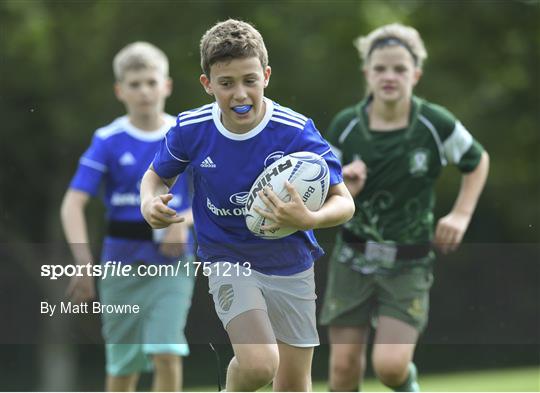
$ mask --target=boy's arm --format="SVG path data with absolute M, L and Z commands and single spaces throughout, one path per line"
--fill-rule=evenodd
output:
M 367 168 L 364 162 L 359 159 L 355 159 L 354 161 L 348 164 L 343 166 L 342 171 L 343 179 L 346 186 L 349 191 L 354 198 L 360 193 L 364 186 L 367 178 Z
M 354 201 L 350 193 L 344 183 L 340 183 L 330 187 L 327 198 L 321 209 L 316 212 L 312 212 L 315 217 L 314 229 L 319 228 L 324 228 L 336 226 L 344 223 L 348 221 L 353 217 L 355 210 L 355 206 Z M 300 198 L 299 193 L 298 196 Z
M 72 189 L 68 189 L 63 200 L 60 213 L 62 225 L 67 242 L 68 242 L 75 261 L 79 265 L 93 264 L 93 260 L 88 241 L 87 228 L 84 210 L 91 196 L 85 192 Z M 93 299 L 96 295 L 93 277 L 84 275 L 82 276 L 73 276 L 65 294 L 77 303 Z
M 193 213 L 191 208 L 188 209 L 181 212 L 179 213 L 184 217 L 184 221 L 183 224 L 188 227 L 189 227 L 193 226 L 194 222 Z
M 151 165 L 143 177 L 141 183 L 140 196 L 141 194 L 141 212 L 143 216 L 153 229 L 164 228 L 175 223 L 179 223 L 184 221 L 184 217 L 180 216 L 175 210 L 167 206 L 174 196 L 168 192 L 176 180 L 176 178 L 167 179 L 163 179 L 154 171 Z
M 450 213 L 439 220 L 436 228 L 434 241 L 438 248 L 445 254 L 456 249 L 461 242 L 466 231 L 480 195 L 484 187 L 487 177 L 489 169 L 489 155 L 484 151 L 476 168 L 471 172 L 463 175 L 459 193 L 454 205 Z
M 259 195 L 271 212 L 264 211 L 256 207 L 256 211 L 263 216 L 272 220 L 275 224 L 262 226 L 261 229 L 266 230 L 270 230 L 284 226 L 296 228 L 300 230 L 306 230 L 336 226 L 345 222 L 352 218 L 355 210 L 354 202 L 344 183 L 337 184 L 330 187 L 326 201 L 318 211 L 314 212 L 310 211 L 303 203 L 301 197 L 296 190 L 290 183 L 286 182 L 285 185 L 291 197 L 290 202 L 283 202 L 270 188 L 265 188 L 264 193 L 259 191 Z

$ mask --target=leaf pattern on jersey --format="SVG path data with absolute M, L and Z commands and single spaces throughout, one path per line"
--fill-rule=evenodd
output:
M 346 224 L 346 227 L 360 237 L 380 242 L 391 239 L 385 238 L 385 230 L 395 217 L 385 217 L 387 210 L 396 209 L 395 202 L 395 197 L 388 191 L 379 191 L 372 196 L 369 200 L 360 201 L 355 219 Z M 407 201 L 403 208 L 404 215 L 401 216 L 402 224 L 398 237 L 390 240 L 395 240 L 401 243 L 415 243 L 420 239 L 425 238 L 425 232 L 431 227 L 433 220 L 433 213 L 428 209 L 426 209 L 419 198 L 412 198 Z
M 425 209 L 425 204 L 422 204 L 420 198 L 410 198 L 404 206 L 406 220 L 400 234 L 400 241 L 404 243 L 413 243 L 424 236 L 427 229 L 431 227 L 433 220 L 433 214 L 429 209 Z
M 394 203 L 394 196 L 389 192 L 384 190 L 376 192 L 369 200 L 361 201 L 356 218 L 351 222 L 349 229 L 354 231 L 357 235 L 377 241 L 384 241 L 384 231 L 387 220 L 382 220 L 381 217 L 383 212 L 391 208 Z

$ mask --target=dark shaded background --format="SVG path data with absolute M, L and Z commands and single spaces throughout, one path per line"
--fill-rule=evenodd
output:
M 98 343 L 99 321 L 91 319 L 55 326 L 39 318 L 37 303 L 47 295 L 62 296 L 66 281 L 52 284 L 38 277 L 40 265 L 45 261 L 66 259 L 59 219 L 59 206 L 78 159 L 90 141 L 93 131 L 125 111 L 113 94 L 112 57 L 121 47 L 134 40 L 147 40 L 161 47 L 169 56 L 175 89 L 166 106 L 171 114 L 209 102 L 199 83 L 198 43 L 202 34 L 217 21 L 233 17 L 253 22 L 265 38 L 273 71 L 267 96 L 313 118 L 323 134 L 334 113 L 362 98 L 364 87 L 358 58 L 351 40 L 382 24 L 397 21 L 415 26 L 423 36 L 429 54 L 423 78 L 415 93 L 450 109 L 486 148 L 491 156 L 491 174 L 463 246 L 457 254 L 437 260 L 429 326 L 415 357 L 423 372 L 539 364 L 540 250 L 539 246 L 540 154 L 540 1 L 309 1 L 208 2 L 140 1 L 4 1 L 0 1 L 0 199 L 0 259 L 4 265 L 0 275 L 0 390 L 102 390 L 103 349 Z M 200 276 L 188 328 L 193 354 L 186 362 L 186 385 L 213 383 L 214 358 L 204 340 L 225 341 L 207 293 L 205 280 Z M 437 216 L 447 214 L 459 188 L 459 173 L 453 168 L 447 168 L 438 184 Z M 103 221 L 101 203 L 94 201 L 89 208 L 92 242 L 97 253 Z M 314 364 L 314 378 L 326 378 L 327 346 L 317 349 Z M 319 297 L 324 289 L 326 258 L 317 263 L 317 281 Z M 318 233 L 327 250 L 331 251 L 332 229 Z M 227 345 L 217 346 L 225 362 L 232 355 Z

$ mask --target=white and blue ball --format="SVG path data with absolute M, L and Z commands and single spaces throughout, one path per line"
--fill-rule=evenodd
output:
M 245 218 L 248 229 L 257 236 L 268 239 L 278 239 L 290 235 L 298 230 L 290 227 L 283 227 L 272 230 L 262 230 L 260 226 L 273 224 L 272 220 L 267 219 L 255 211 L 256 206 L 263 210 L 270 211 L 257 193 L 267 186 L 273 190 L 282 201 L 286 202 L 290 201 L 290 196 L 285 186 L 286 180 L 296 189 L 308 210 L 315 211 L 320 209 L 326 198 L 329 188 L 330 178 L 328 165 L 322 157 L 315 153 L 309 152 L 297 152 L 282 157 L 274 162 L 264 170 L 254 182 L 249 192 L 247 201 Z

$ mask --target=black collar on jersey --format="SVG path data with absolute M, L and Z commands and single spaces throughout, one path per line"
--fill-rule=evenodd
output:
M 369 116 L 367 110 L 368 105 L 370 104 L 373 99 L 373 95 L 370 94 L 365 98 L 357 105 L 355 110 L 358 120 L 359 129 L 363 133 L 364 137 L 368 140 L 372 139 L 369 127 Z M 407 127 L 404 135 L 406 139 L 409 139 L 412 131 L 418 120 L 418 116 L 423 105 L 423 99 L 413 95 L 411 98 L 411 108 L 409 116 L 409 123 Z
M 373 42 L 368 52 L 367 58 L 369 58 L 371 54 L 375 49 L 382 48 L 388 46 L 401 46 L 409 52 L 413 58 L 415 65 L 418 65 L 418 59 L 412 50 L 412 48 L 405 42 L 396 37 L 383 37 Z

